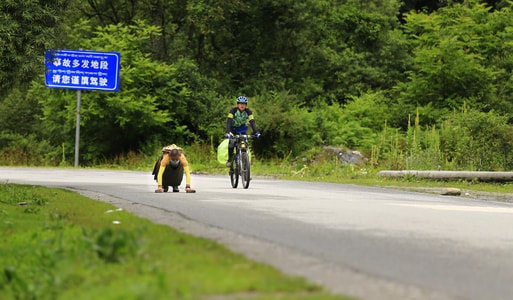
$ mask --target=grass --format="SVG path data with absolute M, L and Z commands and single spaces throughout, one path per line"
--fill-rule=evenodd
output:
M 251 261 L 215 242 L 181 233 L 167 226 L 155 224 L 105 203 L 95 201 L 67 190 L 12 184 L 0 184 L 0 299 L 222 299 L 350 299 L 345 297 L 333 295 L 299 277 L 288 276 L 269 266 Z

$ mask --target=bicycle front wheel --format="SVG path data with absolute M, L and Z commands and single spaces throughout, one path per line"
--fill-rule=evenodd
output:
M 237 188 L 239 179 L 239 173 L 236 159 L 233 159 L 230 168 L 230 173 L 229 171 L 231 184 L 233 188 Z
M 243 188 L 246 189 L 249 187 L 250 179 L 250 162 L 249 157 L 247 152 L 243 152 L 241 158 L 241 179 Z

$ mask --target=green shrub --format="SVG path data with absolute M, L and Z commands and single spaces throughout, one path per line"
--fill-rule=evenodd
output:
M 255 99 L 250 106 L 254 111 L 257 124 L 263 135 L 261 139 L 254 141 L 254 146 L 255 152 L 265 157 L 285 157 L 291 154 L 296 155 L 309 148 L 320 143 L 321 139 L 319 131 L 315 123 L 315 118 L 314 114 L 302 107 L 293 96 L 285 92 L 271 92 L 267 95 L 255 97 Z
M 513 142 L 511 139 L 513 132 L 513 128 L 508 122 L 508 118 L 493 111 L 487 112 L 482 112 L 475 110 L 466 110 L 460 113 L 454 113 L 443 122 L 441 130 L 441 135 L 440 139 L 441 147 L 446 163 L 450 164 L 459 169 L 486 171 L 492 171 L 509 170 L 513 169 Z

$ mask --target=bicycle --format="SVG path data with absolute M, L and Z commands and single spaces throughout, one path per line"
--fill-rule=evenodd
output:
M 249 143 L 249 139 L 254 138 L 254 135 L 247 135 L 234 135 L 230 140 L 235 140 L 235 155 L 232 156 L 230 169 L 229 173 L 232 187 L 237 189 L 239 180 L 239 174 L 240 176 L 242 185 L 244 189 L 248 189 L 251 179 L 250 174 Z

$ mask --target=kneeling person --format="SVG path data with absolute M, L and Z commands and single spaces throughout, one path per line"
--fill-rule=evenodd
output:
M 181 184 L 185 170 L 186 180 L 186 193 L 193 193 L 196 191 L 190 187 L 191 180 L 190 171 L 187 159 L 180 148 L 175 145 L 171 145 L 163 148 L 163 153 L 158 170 L 158 174 L 154 169 L 155 180 L 157 180 L 158 188 L 154 191 L 157 193 L 167 192 L 169 186 L 171 186 L 174 192 L 179 192 L 178 186 Z

